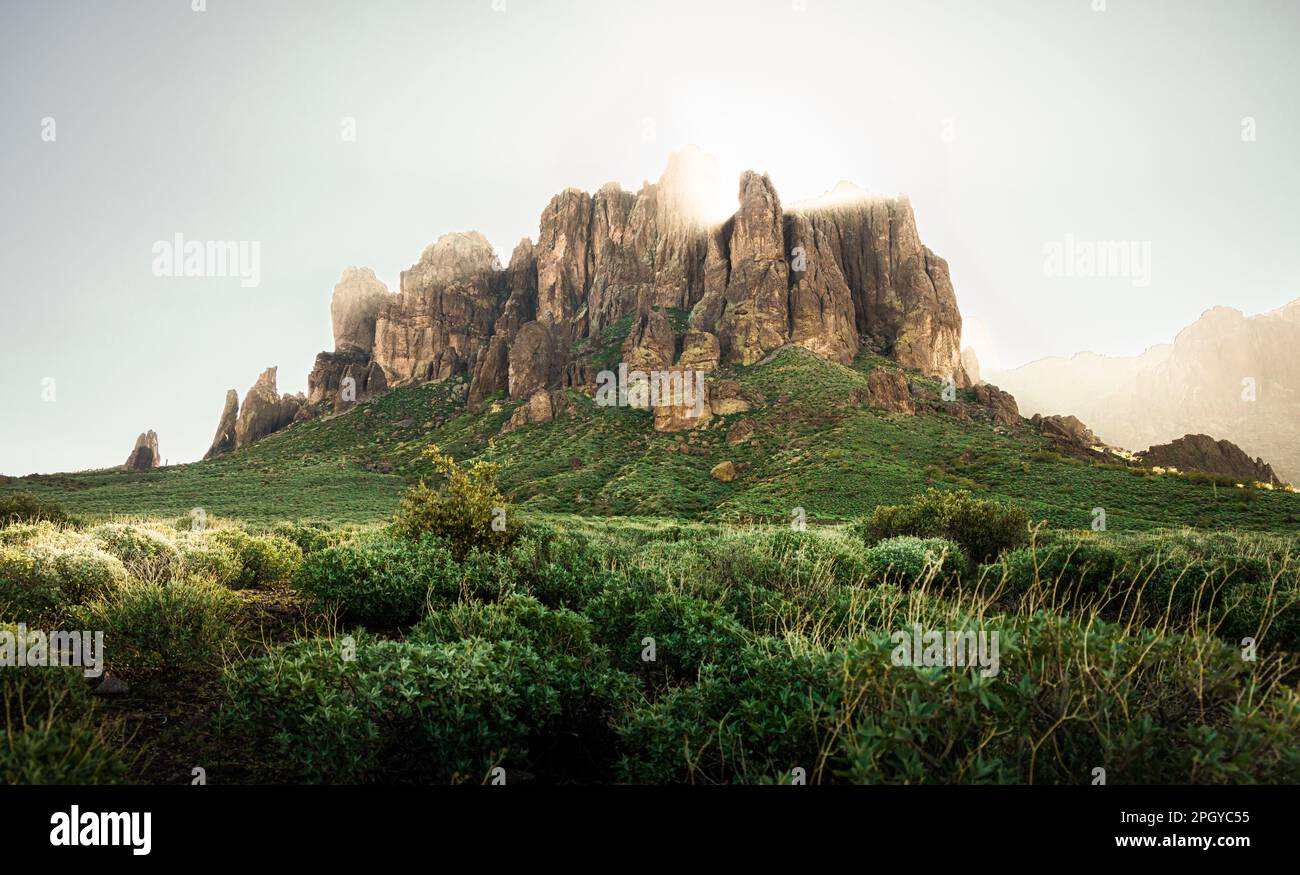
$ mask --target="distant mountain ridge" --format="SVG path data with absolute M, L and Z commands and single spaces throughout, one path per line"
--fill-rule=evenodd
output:
M 1135 357 L 1109 357 L 1088 353 L 1043 359 L 1012 370 L 985 372 L 985 379 L 1012 393 L 1025 414 L 1073 413 L 1083 419 L 1107 443 L 1136 451 L 1194 434 L 1206 434 L 1232 441 L 1248 454 L 1268 460 L 1282 480 L 1300 483 L 1300 298 L 1276 309 L 1249 318 L 1232 307 L 1213 307 L 1180 332 L 1172 343 L 1155 346 Z

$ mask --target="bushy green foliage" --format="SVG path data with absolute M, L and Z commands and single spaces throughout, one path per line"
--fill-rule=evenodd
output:
M 207 582 L 175 580 L 167 584 L 136 582 L 125 584 L 108 597 L 73 610 L 73 620 L 83 628 L 103 631 L 107 665 L 110 673 L 130 678 L 142 678 L 197 669 L 219 662 L 223 649 L 232 639 L 232 622 L 239 601 L 230 591 Z
M 341 540 L 328 524 L 319 522 L 292 522 L 286 521 L 277 523 L 272 527 L 270 533 L 294 543 L 304 555 L 328 547 Z
M 498 603 L 463 602 L 429 615 L 412 628 L 407 640 L 428 644 L 447 644 L 474 638 L 501 643 L 511 642 L 531 649 L 545 665 L 548 682 L 558 693 L 564 729 L 587 735 L 606 731 L 609 719 L 634 692 L 636 685 L 632 678 L 612 668 L 609 654 L 593 640 L 593 623 L 581 614 L 563 608 L 549 609 L 531 596 L 513 595 Z
M 219 731 L 258 740 L 270 767 L 305 782 L 403 783 L 485 781 L 494 767 L 526 764 L 529 734 L 550 724 L 561 712 L 561 702 L 544 661 L 527 645 L 474 638 L 448 643 L 427 644 L 379 640 L 361 636 L 352 659 L 346 659 L 342 643 L 307 639 L 274 650 L 268 657 L 237 664 L 226 671 L 227 702 L 218 722 Z
M 253 535 L 235 527 L 214 530 L 209 537 L 216 542 L 230 548 L 238 557 L 241 568 L 236 584 L 242 587 L 252 587 L 292 577 L 302 563 L 303 553 L 294 542 L 275 535 Z
M 1262 705 L 1236 650 L 1149 631 L 1133 635 L 1098 622 L 1087 626 L 1039 613 L 1011 621 L 1002 629 L 1000 676 L 987 678 L 972 669 L 895 667 L 885 635 L 826 650 L 795 641 L 756 643 L 729 663 L 705 667 L 695 685 L 682 686 L 628 714 L 618 727 L 626 751 L 619 768 L 624 779 L 636 782 L 752 783 L 786 781 L 795 766 L 805 769 L 809 782 L 903 783 L 1086 783 L 1093 764 L 1104 764 L 1112 783 L 1292 782 L 1300 776 L 1300 750 L 1286 737 L 1300 727 L 1300 701 L 1292 690 L 1277 687 Z
M 0 667 L 0 723 L 4 731 L 0 743 L 0 785 L 77 785 L 117 783 L 124 779 L 129 762 L 121 743 L 115 739 L 94 711 L 88 686 L 81 668 L 65 667 Z M 0 627 L 12 635 L 16 630 L 12 627 Z
M 59 503 L 41 498 L 28 491 L 21 491 L 0 496 L 0 527 L 21 523 L 31 523 L 44 521 L 59 524 L 70 522 L 69 516 Z
M 100 548 L 121 560 L 133 577 L 144 580 L 164 580 L 176 573 L 180 566 L 180 555 L 173 542 L 161 533 L 139 525 L 124 523 L 110 523 L 97 526 L 89 532 Z
M 220 586 L 234 586 L 239 584 L 244 573 L 244 567 L 239 554 L 226 543 L 202 533 L 188 533 L 179 537 L 175 543 L 180 556 L 180 573 L 187 578 L 202 578 Z
M 123 563 L 116 558 L 88 544 L 60 547 L 36 544 L 20 547 L 0 547 L 0 618 L 29 623 L 56 623 L 68 607 L 110 594 L 127 580 L 127 573 Z
M 984 574 L 1014 596 L 1028 597 L 1050 593 L 1054 603 L 1092 608 L 1112 616 L 1123 615 L 1145 623 L 1171 621 L 1177 626 L 1211 628 L 1230 640 L 1252 637 L 1289 650 L 1300 650 L 1300 552 L 1288 538 L 1243 537 L 1225 533 L 1201 533 L 1188 530 L 1116 535 L 1085 532 L 1049 532 L 1033 545 L 1004 554 L 998 563 L 984 567 Z
M 460 593 L 461 570 L 444 541 L 430 534 L 415 540 L 379 534 L 368 534 L 308 555 L 294 577 L 294 587 L 313 596 L 322 608 L 337 610 L 345 621 L 385 627 L 406 626 L 418 620 L 430 605 L 437 606 L 455 601 Z
M 906 505 L 878 505 L 870 517 L 858 524 L 856 529 L 869 545 L 888 538 L 906 535 L 927 538 L 944 538 L 956 542 L 976 561 L 989 561 L 1004 550 L 1013 549 L 1029 541 L 1029 517 L 1022 509 L 997 501 L 977 498 L 965 490 L 952 492 L 930 489 Z
M 879 576 L 907 584 L 917 583 L 929 577 L 939 582 L 964 572 L 967 563 L 960 547 L 953 542 L 942 538 L 922 538 L 907 535 L 883 539 L 867 550 L 867 562 Z
M 457 558 L 462 558 L 473 549 L 500 550 L 508 544 L 513 534 L 514 523 L 507 510 L 507 503 L 496 487 L 495 481 L 499 466 L 493 463 L 479 461 L 463 470 L 452 457 L 432 446 L 423 453 L 445 481 L 436 489 L 428 487 L 423 480 L 404 494 L 393 529 L 400 537 L 419 538 L 428 533 L 444 538 Z

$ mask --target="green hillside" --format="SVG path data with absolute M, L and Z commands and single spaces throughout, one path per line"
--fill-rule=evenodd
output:
M 1089 527 L 1095 507 L 1105 508 L 1108 529 L 1123 531 L 1175 525 L 1291 532 L 1300 520 L 1300 494 L 1220 485 L 1208 478 L 1175 477 L 1054 454 L 1027 422 L 1016 434 L 997 433 L 966 391 L 958 394 L 970 420 L 930 410 L 911 416 L 889 414 L 850 402 L 850 394 L 866 385 L 866 372 L 885 361 L 865 355 L 850 369 L 789 348 L 768 362 L 725 374 L 766 399 L 749 412 L 716 417 L 706 429 L 676 434 L 656 433 L 647 412 L 596 406 L 591 399 L 571 391 L 574 412 L 503 435 L 500 430 L 520 402 L 496 401 L 483 413 L 469 415 L 456 400 L 456 384 L 431 384 L 395 391 L 339 415 L 302 422 L 225 458 L 142 473 L 117 471 L 12 478 L 0 485 L 0 493 L 24 490 L 57 500 L 76 513 L 98 518 L 114 514 L 176 516 L 200 506 L 208 512 L 258 522 L 291 519 L 362 522 L 388 518 L 405 486 L 429 472 L 419 454 L 434 443 L 461 460 L 484 459 L 502 463 L 500 484 L 511 501 L 525 510 L 607 516 L 660 516 L 704 520 L 786 520 L 800 507 L 811 522 L 845 520 L 865 513 L 877 504 L 900 502 L 930 486 L 965 488 L 990 497 L 1010 498 L 1053 527 Z M 754 437 L 742 445 L 727 446 L 727 429 L 745 417 L 754 421 Z M 710 478 L 709 470 L 726 459 L 738 466 L 738 477 L 727 484 Z M 939 385 L 913 374 L 912 379 L 938 393 Z

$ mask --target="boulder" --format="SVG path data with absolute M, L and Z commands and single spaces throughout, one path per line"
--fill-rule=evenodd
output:
M 730 461 L 725 461 L 716 465 L 711 469 L 710 474 L 712 478 L 721 482 L 730 482 L 734 480 L 736 476 L 736 469 L 734 464 Z
M 994 424 L 1013 429 L 1018 428 L 1021 422 L 1017 403 L 1012 395 L 991 384 L 979 384 L 974 387 L 975 400 L 988 411 L 993 420 Z M 1077 430 L 1071 431 L 1073 425 L 1063 421 L 1059 424 L 1061 428 L 1057 429 L 1058 422 L 1048 427 L 1059 430 L 1061 434 L 1082 436 Z
M 539 389 L 526 402 L 517 408 L 511 418 L 502 426 L 501 433 L 507 434 L 529 424 L 550 422 L 559 414 L 571 411 L 572 406 L 565 392 L 549 392 Z
M 1068 451 L 1090 451 L 1101 443 L 1097 437 L 1086 425 L 1073 415 L 1057 415 L 1043 416 L 1037 414 L 1030 420 L 1057 449 Z
M 758 392 L 748 389 L 735 380 L 715 380 L 708 383 L 709 407 L 712 413 L 719 415 L 726 415 L 747 412 L 757 405 L 762 404 L 764 399 Z
M 678 368 L 685 370 L 713 371 L 718 368 L 720 360 L 720 348 L 717 336 L 709 332 L 688 327 L 683 336 L 680 353 L 676 364 Z
M 900 370 L 883 367 L 874 367 L 867 375 L 867 388 L 854 399 L 869 406 L 904 415 L 915 415 L 915 409 L 906 375 Z
M 755 431 L 756 424 L 753 419 L 746 417 L 737 422 L 729 429 L 725 438 L 725 443 L 730 446 L 738 445 L 746 443 L 751 439 Z
M 124 466 L 127 470 L 142 471 L 151 470 L 161 466 L 161 460 L 158 445 L 158 435 L 151 430 L 138 436 L 133 449 Z
M 671 370 L 657 374 L 659 379 L 650 381 L 648 402 L 654 413 L 654 428 L 661 432 L 674 432 L 704 427 L 712 420 L 714 411 L 710 402 L 709 389 L 700 371 Z

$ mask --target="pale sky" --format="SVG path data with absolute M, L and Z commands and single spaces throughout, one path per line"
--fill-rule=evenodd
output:
M 389 286 L 443 232 L 478 229 L 506 261 L 519 237 L 536 237 L 538 217 L 551 196 L 569 185 L 592 190 L 613 179 L 632 189 L 659 176 L 670 151 L 696 143 L 734 180 L 745 167 L 769 172 L 785 203 L 817 195 L 845 179 L 873 192 L 911 196 L 924 242 L 948 260 L 968 331 L 988 368 L 1084 350 L 1127 355 L 1164 341 L 1215 304 L 1260 313 L 1300 296 L 1299 92 L 1300 3 L 1282 0 L 1107 0 L 1099 13 L 1091 0 L 734 0 L 573 0 L 354 0 L 208 0 L 201 14 L 186 0 L 0 0 L 0 349 L 0 472 L 11 475 L 121 465 L 140 431 L 157 430 L 163 457 L 173 463 L 198 459 L 210 444 L 227 388 L 244 393 L 264 367 L 278 365 L 281 391 L 302 391 L 316 352 L 332 347 L 328 297 L 345 266 L 370 265 Z M 181 232 L 187 239 L 257 241 L 261 252 L 261 284 L 245 289 L 237 278 L 155 278 L 152 246 Z M 1081 239 L 1150 243 L 1150 283 L 1139 287 L 1125 277 L 1053 278 L 1044 273 L 1044 245 Z M 345 117 L 355 119 L 355 143 L 341 137 Z

